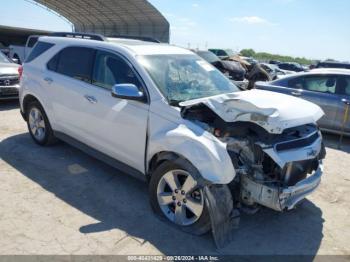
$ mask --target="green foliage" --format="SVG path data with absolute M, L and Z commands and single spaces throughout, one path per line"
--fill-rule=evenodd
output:
M 243 56 L 252 57 L 260 61 L 265 61 L 267 62 L 271 60 L 275 60 L 283 62 L 295 62 L 304 65 L 309 65 L 313 63 L 314 63 L 314 61 L 303 57 L 295 57 L 272 54 L 264 52 L 260 52 L 256 53 L 253 49 L 244 49 L 239 52 Z

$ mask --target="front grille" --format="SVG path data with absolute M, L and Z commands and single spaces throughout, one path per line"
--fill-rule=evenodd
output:
M 316 132 L 311 135 L 303 138 L 298 139 L 280 143 L 277 144 L 275 148 L 276 148 L 276 151 L 280 151 L 289 150 L 297 148 L 299 148 L 311 145 L 312 144 L 319 138 L 319 134 L 320 133 Z
M 16 75 L 15 77 L 1 77 L 0 80 L 0 86 L 11 86 L 19 84 L 19 79 Z

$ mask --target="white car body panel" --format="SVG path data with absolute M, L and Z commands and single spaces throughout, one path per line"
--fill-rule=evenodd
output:
M 28 65 L 24 64 L 23 76 L 21 81 L 20 100 L 23 113 L 23 99 L 28 94 L 37 97 L 45 109 L 53 129 L 64 133 L 122 162 L 135 168 L 144 174 L 147 174 L 147 165 L 153 156 L 161 152 L 172 152 L 184 157 L 194 165 L 205 179 L 216 184 L 229 184 L 236 174 L 225 144 L 198 125 L 181 117 L 179 108 L 169 106 L 165 99 L 138 60 L 138 56 L 150 54 L 194 54 L 188 50 L 168 45 L 150 44 L 129 46 L 122 41 L 108 42 L 50 37 L 41 37 L 40 41 L 54 42 L 55 46 Z M 43 69 L 42 64 L 47 62 L 52 56 L 65 47 L 73 45 L 104 49 L 112 52 L 116 52 L 126 58 L 136 69 L 147 88 L 150 104 L 115 98 L 109 92 L 80 81 Z M 281 134 L 284 129 L 308 123 L 315 123 L 323 114 L 322 110 L 314 104 L 295 98 L 265 91 L 252 90 L 184 102 L 181 106 L 189 106 L 198 103 L 204 103 L 227 122 L 240 121 L 247 121 L 255 123 L 261 126 L 271 133 Z M 90 104 L 83 95 L 92 95 L 98 100 L 97 104 Z M 54 81 L 49 85 L 44 79 L 48 77 Z M 284 156 L 275 156 L 280 158 Z
M 201 103 L 206 105 L 222 118 L 225 122 L 238 122 L 236 121 L 252 122 L 257 124 L 265 129 L 270 133 L 277 134 L 281 134 L 285 129 L 298 126 L 305 124 L 314 123 L 324 115 L 323 111 L 319 106 L 304 100 L 286 95 L 260 90 L 249 90 L 251 91 L 246 91 L 227 94 L 206 98 L 187 101 L 180 104 L 182 106 L 189 106 Z
M 182 156 L 193 164 L 204 178 L 209 181 L 216 184 L 227 184 L 232 181 L 235 175 L 235 171 L 232 163 L 226 148 L 226 144 L 220 141 L 211 134 L 192 122 L 182 119 L 180 114 L 180 110 L 169 106 L 163 101 L 152 102 L 149 123 L 149 143 L 147 153 L 147 157 L 148 161 L 156 154 L 160 152 L 173 152 Z

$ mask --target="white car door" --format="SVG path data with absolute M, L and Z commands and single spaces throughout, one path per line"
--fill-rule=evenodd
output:
M 135 71 L 129 62 L 117 55 L 106 51 L 97 51 L 94 66 L 92 77 L 92 84 L 86 89 L 85 96 L 90 98 L 90 101 L 86 100 L 87 106 L 84 106 L 85 115 L 87 120 L 81 128 L 88 132 L 93 147 L 114 158 L 144 173 L 144 163 L 149 105 L 147 102 L 142 102 L 123 99 L 112 97 L 111 92 L 112 87 L 116 84 L 134 84 L 146 95 L 146 91 Z
M 80 141 L 86 143 L 91 140 L 88 136 L 87 132 L 84 128 L 85 125 L 86 127 L 87 115 L 85 108 L 90 105 L 85 96 L 87 88 L 90 86 L 91 80 L 91 75 L 95 53 L 94 49 L 82 47 L 67 47 L 61 51 L 50 60 L 47 65 L 47 69 L 44 75 L 44 81 L 46 81 L 47 88 L 50 98 L 54 119 L 54 123 L 52 123 L 55 129 Z

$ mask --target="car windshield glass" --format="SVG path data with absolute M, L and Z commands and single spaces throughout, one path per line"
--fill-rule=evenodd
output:
M 10 63 L 10 62 L 6 56 L 0 51 L 0 63 Z
M 221 73 L 211 65 L 197 56 L 195 55 L 149 55 L 145 56 L 141 56 L 138 58 L 140 62 L 145 68 L 159 89 L 172 105 L 184 101 L 211 96 L 239 91 L 239 89 Z
M 237 54 L 232 51 L 234 50 L 229 49 L 225 49 L 225 51 L 227 54 L 227 55 L 231 57 L 231 56 L 235 56 Z
M 218 61 L 220 61 L 220 60 L 216 55 L 209 51 L 198 51 L 197 54 L 204 59 L 210 63 L 214 63 Z

